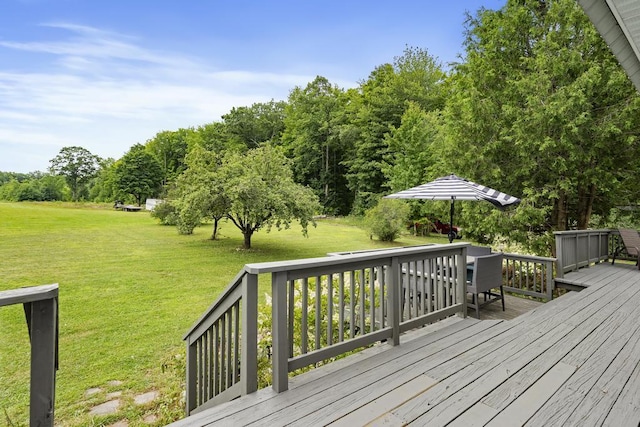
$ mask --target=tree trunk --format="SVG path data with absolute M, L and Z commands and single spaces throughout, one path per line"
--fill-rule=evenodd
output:
M 586 190 L 582 189 L 579 192 L 578 213 L 577 211 L 578 221 L 578 229 L 582 230 L 587 229 L 589 224 L 590 218 L 593 208 L 593 202 L 595 198 L 596 191 L 596 187 L 593 183 Z
M 217 236 L 218 228 L 219 218 L 214 218 L 214 224 L 213 231 L 211 239 L 214 240 L 218 239 L 217 238 Z
M 326 146 L 325 161 L 325 166 L 324 164 L 325 170 L 324 184 L 325 202 L 328 200 L 329 196 L 329 186 L 328 182 L 329 176 L 329 145 L 327 142 Z
M 561 190 L 559 196 L 556 202 L 555 216 L 554 220 L 557 231 L 562 231 L 567 229 L 568 218 L 567 215 L 567 204 L 566 193 Z
M 250 249 L 251 247 L 251 239 L 253 232 L 253 230 L 243 230 L 244 241 L 243 248 L 246 249 Z

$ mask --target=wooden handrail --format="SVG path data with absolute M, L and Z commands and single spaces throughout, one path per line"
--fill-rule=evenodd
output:
M 454 314 L 466 315 L 466 243 L 418 246 L 308 259 L 246 264 L 216 300 L 184 336 L 187 346 L 187 415 L 257 390 L 257 306 L 258 276 L 268 274 L 272 277 L 272 387 L 278 392 L 288 389 L 288 374 L 297 369 L 381 341 L 396 345 L 400 343 L 400 333 Z M 293 343 L 299 330 L 303 330 L 301 346 L 294 349 Z M 313 342 L 307 342 L 307 332 L 311 333 Z M 418 268 L 430 274 L 416 274 Z
M 54 426 L 54 419 L 56 370 L 58 369 L 58 337 L 59 333 L 58 308 L 58 284 L 40 286 L 0 291 L 0 307 L 16 304 L 23 304 L 31 345 L 30 394 L 30 426 Z

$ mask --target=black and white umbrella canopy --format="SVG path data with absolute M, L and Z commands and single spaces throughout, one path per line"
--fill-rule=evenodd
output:
M 509 206 L 520 203 L 520 199 L 491 188 L 478 184 L 452 174 L 451 175 L 438 178 L 430 182 L 405 190 L 385 196 L 385 198 L 412 199 L 443 200 L 451 200 L 451 211 L 450 226 L 453 227 L 454 204 L 455 200 L 485 200 L 501 210 Z M 450 234 L 450 241 L 454 240 Z

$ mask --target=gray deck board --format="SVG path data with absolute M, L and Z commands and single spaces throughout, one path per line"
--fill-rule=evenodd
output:
M 400 346 L 380 345 L 291 379 L 290 390 L 279 394 L 267 389 L 202 412 L 179 422 L 174 425 L 329 425 L 354 427 L 361 425 L 402 425 L 503 426 L 518 425 L 545 426 L 638 425 L 640 421 L 640 321 L 640 272 L 632 266 L 603 263 L 564 275 L 566 279 L 585 287 L 582 292 L 571 292 L 543 305 L 532 305 L 532 309 L 509 320 L 499 321 L 452 318 L 403 337 Z
M 640 425 L 640 364 L 638 364 L 632 374 L 608 415 L 604 421 L 603 425 L 608 426 L 615 426 Z
M 580 328 L 576 328 L 568 335 L 567 339 L 562 340 L 549 348 L 547 352 L 530 363 L 526 367 L 510 377 L 507 381 L 487 395 L 481 402 L 499 411 L 503 410 L 537 381 L 537 379 L 543 376 L 573 350 L 577 347 L 576 342 L 585 343 L 584 348 L 597 348 L 601 343 L 618 325 L 620 319 L 624 318 L 627 314 L 620 310 L 617 304 L 620 300 L 616 299 L 595 314 L 584 320 Z M 633 294 L 633 289 L 626 294 L 621 294 L 621 299 Z M 572 366 L 579 365 L 572 362 Z
M 368 361 L 359 363 L 342 372 L 336 372 L 326 381 L 322 381 L 323 385 L 328 382 L 332 384 L 330 388 L 323 387 L 306 394 L 308 398 L 299 400 L 298 389 L 291 394 L 291 401 L 284 400 L 281 408 L 268 407 L 263 409 L 273 413 L 267 416 L 263 414 L 252 414 L 251 419 L 264 423 L 290 423 L 304 425 L 315 425 L 319 422 L 326 422 L 336 417 L 342 406 L 361 405 L 363 401 L 375 399 L 422 374 L 411 367 L 416 363 L 435 364 L 445 357 L 452 357 L 450 349 L 455 346 L 463 348 L 472 348 L 479 333 L 494 329 L 495 322 L 486 321 L 476 323 L 460 331 L 452 333 L 447 329 L 443 330 L 441 339 L 434 340 L 427 345 L 413 346 L 409 342 L 404 350 L 402 345 L 371 357 Z M 244 424 L 246 420 L 241 418 L 237 420 Z M 437 331 L 434 336 L 439 335 Z

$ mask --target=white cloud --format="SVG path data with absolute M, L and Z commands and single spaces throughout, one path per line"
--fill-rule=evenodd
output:
M 79 145 L 102 157 L 119 157 L 134 144 L 151 138 L 159 131 L 199 125 L 217 120 L 232 108 L 275 99 L 285 99 L 294 86 L 307 84 L 316 76 L 268 73 L 245 70 L 220 70 L 212 65 L 178 54 L 147 49 L 132 38 L 85 26 L 57 23 L 50 26 L 67 31 L 67 39 L 43 41 L 0 41 L 0 60 L 3 50 L 8 49 L 14 54 L 24 52 L 37 55 L 39 62 L 30 69 L 14 72 L 0 66 L 0 171 L 22 172 L 47 169 L 48 161 L 40 164 L 42 157 L 53 158 L 62 146 Z M 39 156 L 22 156 L 23 150 L 16 147 L 40 146 Z

